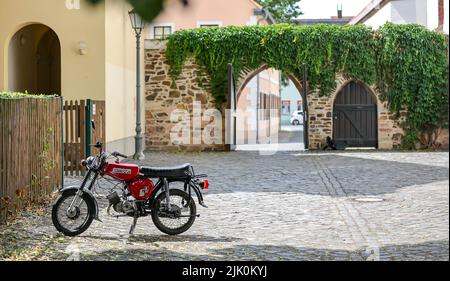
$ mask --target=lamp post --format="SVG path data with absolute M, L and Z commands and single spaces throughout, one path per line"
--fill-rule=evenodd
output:
M 136 125 L 135 148 L 135 153 L 133 159 L 139 160 L 143 160 L 145 157 L 143 153 L 143 139 L 141 123 L 141 97 L 140 90 L 141 86 L 140 79 L 140 42 L 141 34 L 144 28 L 145 23 L 139 15 L 133 10 L 129 12 L 132 27 L 135 32 L 136 38 L 136 108 Z

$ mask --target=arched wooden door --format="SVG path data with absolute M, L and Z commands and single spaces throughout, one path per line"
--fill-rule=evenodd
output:
M 333 111 L 333 139 L 337 142 L 343 142 L 349 147 L 378 147 L 378 138 L 377 105 L 376 98 L 368 92 L 367 88 L 359 83 L 351 81 L 338 94 L 335 100 Z

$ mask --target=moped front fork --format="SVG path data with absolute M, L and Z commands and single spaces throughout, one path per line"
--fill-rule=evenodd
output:
M 74 211 L 74 206 L 79 207 L 83 201 L 79 200 L 82 195 L 83 195 L 85 187 L 93 172 L 90 170 L 89 170 L 84 179 L 80 187 L 76 193 L 75 196 L 67 210 L 67 212 L 68 214 Z M 98 174 L 96 173 L 93 178 L 89 185 L 88 190 L 91 191 L 98 177 Z M 78 206 L 77 203 L 76 203 L 79 199 Z

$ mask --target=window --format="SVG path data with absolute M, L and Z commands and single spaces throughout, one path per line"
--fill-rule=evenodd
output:
M 167 37 L 172 33 L 172 27 L 170 26 L 154 26 L 153 29 L 154 39 L 159 39 L 163 40 L 168 38 Z
M 282 113 L 280 114 L 285 115 L 289 115 L 290 113 L 290 101 L 288 100 L 283 100 L 282 103 L 282 108 L 281 106 Z
M 219 25 L 217 24 L 202 24 L 201 23 L 200 28 L 215 27 L 219 27 Z
M 297 103 L 297 110 L 299 111 L 303 111 L 303 104 L 302 100 L 298 100 Z
M 223 23 L 220 21 L 200 21 L 198 22 L 197 23 L 197 27 L 202 28 L 215 27 L 219 27 L 223 26 Z

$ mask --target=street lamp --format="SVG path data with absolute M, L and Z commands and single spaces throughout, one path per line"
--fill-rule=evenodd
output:
M 145 23 L 139 15 L 133 10 L 129 12 L 132 28 L 134 29 L 136 37 L 136 108 L 137 106 L 136 115 L 136 125 L 135 148 L 135 153 L 133 158 L 137 160 L 143 160 L 145 157 L 143 153 L 143 140 L 141 122 L 141 99 L 140 90 L 141 86 L 140 81 L 140 37 L 145 25 Z

